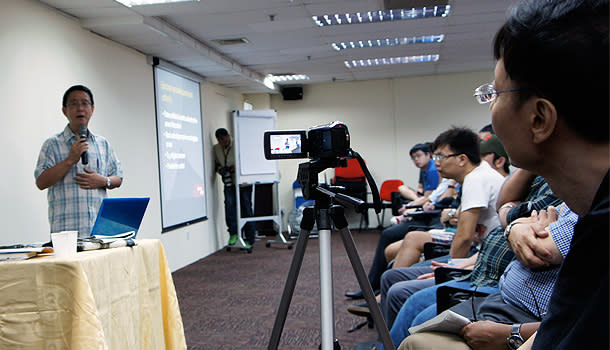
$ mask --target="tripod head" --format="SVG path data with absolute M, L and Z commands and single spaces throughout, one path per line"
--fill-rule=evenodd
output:
M 371 190 L 373 198 L 373 207 L 377 214 L 382 211 L 382 206 L 377 186 L 361 156 L 353 150 L 349 149 L 348 157 L 332 158 L 327 159 L 323 158 L 299 164 L 297 182 L 301 185 L 303 193 L 303 197 L 308 200 L 323 201 L 330 201 L 330 197 L 345 205 L 353 206 L 358 213 L 366 210 L 367 206 L 365 202 L 340 192 L 345 188 L 337 186 L 319 185 L 318 180 L 319 173 L 329 168 L 344 167 L 347 165 L 347 159 L 353 158 L 357 159 L 364 173 Z

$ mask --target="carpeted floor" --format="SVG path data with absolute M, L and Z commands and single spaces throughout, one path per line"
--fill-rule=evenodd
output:
M 267 249 L 263 240 L 256 243 L 252 254 L 236 250 L 228 252 L 224 249 L 179 270 L 173 274 L 185 330 L 188 349 L 239 349 L 244 350 L 267 349 L 276 315 L 294 250 L 278 244 Z M 317 239 L 309 239 L 302 267 L 280 341 L 279 349 L 317 349 L 320 343 L 319 276 L 319 252 Z M 354 349 L 357 344 L 378 338 L 376 330 L 365 327 L 352 333 L 346 332 L 366 319 L 349 314 L 346 309 L 351 303 L 359 303 L 345 297 L 343 292 L 360 289 L 338 232 L 332 234 L 332 258 L 335 318 L 335 336 L 344 350 Z M 377 230 L 352 232 L 365 269 L 368 273 L 379 235 Z

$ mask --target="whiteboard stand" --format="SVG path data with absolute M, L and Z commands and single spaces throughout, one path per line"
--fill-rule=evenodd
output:
M 246 223 L 258 221 L 274 221 L 278 231 L 278 239 L 271 241 L 267 241 L 266 246 L 269 247 L 271 243 L 279 243 L 284 244 L 291 248 L 293 243 L 286 240 L 282 234 L 282 224 L 279 185 L 279 172 L 277 161 L 269 161 L 264 158 L 264 132 L 276 129 L 277 115 L 275 110 L 240 110 L 233 112 L 233 128 L 234 136 L 233 141 L 235 149 L 235 167 L 236 181 L 237 215 L 238 239 L 235 245 L 228 246 L 227 250 L 233 247 L 248 250 L 249 254 L 253 250 L 247 247 L 241 233 Z M 276 189 L 274 211 L 274 215 L 264 216 L 242 217 L 241 208 L 240 186 L 247 185 L 253 185 L 253 192 L 252 205 L 255 206 L 255 184 L 273 184 Z

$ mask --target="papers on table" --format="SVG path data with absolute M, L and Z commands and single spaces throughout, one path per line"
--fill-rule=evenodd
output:
M 87 238 L 79 239 L 77 243 L 79 251 L 111 248 L 129 246 L 135 246 L 136 244 L 133 237 L 135 237 L 136 231 L 130 231 L 115 235 L 95 235 Z
M 35 256 L 39 254 L 48 253 L 52 253 L 54 248 L 48 247 L 40 247 L 42 246 L 34 247 L 29 247 L 25 246 L 18 248 L 6 248 L 0 249 L 0 261 L 24 260 Z

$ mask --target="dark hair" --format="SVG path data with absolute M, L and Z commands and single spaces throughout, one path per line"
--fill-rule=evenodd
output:
M 547 99 L 553 103 L 559 115 L 571 129 L 587 139 L 596 142 L 607 142 L 609 138 L 609 108 L 608 104 L 609 88 L 609 49 L 608 42 L 609 13 L 608 0 L 523 0 L 510 10 L 506 21 L 496 34 L 494 41 L 494 55 L 497 60 L 502 58 L 508 76 L 521 88 L 520 95 L 521 102 L 534 95 Z
M 67 107 L 67 101 L 70 94 L 75 91 L 81 91 L 86 92 L 89 96 L 91 104 L 94 105 L 94 102 L 93 95 L 90 89 L 83 85 L 74 85 L 67 89 L 63 96 L 62 103 L 62 107 Z
M 226 128 L 220 128 L 215 131 L 215 136 L 218 140 L 221 137 L 226 136 L 230 135 L 229 134 Z
M 432 147 L 434 151 L 443 146 L 448 146 L 452 149 L 454 153 L 461 154 L 465 154 L 473 164 L 478 165 L 481 161 L 479 145 L 480 141 L 477 134 L 469 128 L 461 127 L 452 127 L 452 128 L 440 134 L 435 140 Z
M 419 143 L 413 146 L 410 151 L 409 153 L 410 155 L 411 156 L 418 151 L 421 151 L 425 153 L 429 153 L 431 152 L 430 147 L 430 143 L 426 142 L 428 143 Z
M 505 160 L 503 167 L 503 169 L 506 173 L 510 173 L 510 162 L 508 158 L 497 154 L 495 153 L 490 153 L 493 154 L 493 158 L 494 164 L 498 159 L 502 158 L 506 159 Z M 484 155 L 486 155 L 485 153 Z
M 479 133 L 484 132 L 490 132 L 490 133 L 495 135 L 495 133 L 492 124 L 487 124 L 489 125 L 486 125 L 479 130 Z

